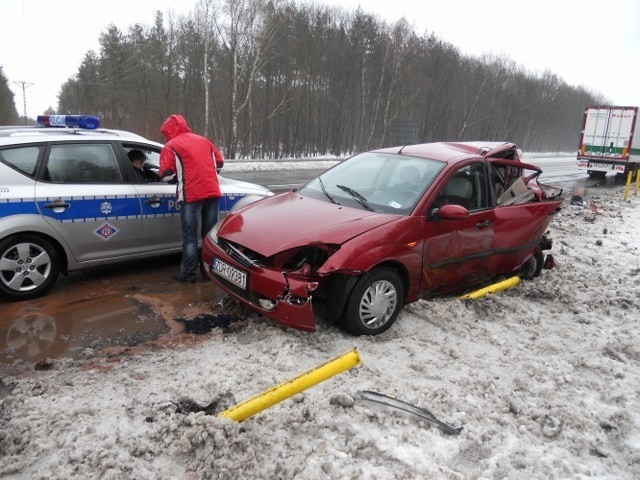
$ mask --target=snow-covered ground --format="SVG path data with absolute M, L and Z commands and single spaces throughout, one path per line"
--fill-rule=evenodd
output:
M 622 201 L 622 187 L 592 190 L 584 205 L 572 205 L 568 199 L 550 226 L 556 268 L 515 288 L 474 301 L 446 298 L 407 305 L 393 329 L 375 338 L 352 337 L 321 321 L 317 334 L 284 329 L 254 314 L 238 308 L 242 320 L 204 335 L 183 334 L 175 325 L 171 334 L 143 348 L 86 353 L 85 360 L 56 359 L 47 369 L 32 370 L 3 377 L 0 386 L 0 477 L 4 479 L 328 479 L 378 479 L 559 478 L 640 479 L 640 196 Z M 217 415 L 227 408 L 356 347 L 363 363 L 238 423 Z M 440 420 L 463 429 L 459 436 L 448 435 L 425 422 L 361 400 L 359 391 L 382 392 L 431 410 Z M 201 305 L 203 310 L 221 311 L 221 304 Z
M 230 173 L 243 173 L 256 171 L 275 171 L 298 170 L 316 170 L 327 169 L 342 161 L 339 159 L 333 160 L 293 160 L 271 161 L 241 161 L 227 160 L 224 165 L 223 174 Z

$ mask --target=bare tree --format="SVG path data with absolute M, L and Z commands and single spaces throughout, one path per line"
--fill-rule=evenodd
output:
M 194 13 L 188 17 L 164 17 L 158 11 L 152 27 L 134 24 L 125 35 L 112 25 L 100 36 L 101 51 L 87 53 L 77 73 L 60 88 L 58 111 L 62 113 L 94 113 L 103 116 L 105 126 L 129 128 L 149 136 L 159 133 L 159 127 L 168 113 L 181 112 L 189 117 L 193 126 L 219 138 L 229 159 L 244 155 L 271 157 L 332 154 L 343 155 L 399 142 L 422 142 L 478 138 L 511 140 L 529 149 L 572 149 L 585 104 L 607 102 L 600 95 L 569 85 L 551 71 L 536 76 L 508 59 L 495 56 L 464 57 L 457 48 L 432 34 L 417 35 L 403 19 L 392 26 L 359 9 L 354 12 L 309 3 L 299 4 L 286 0 L 198 0 Z
M 264 60 L 263 55 L 273 36 L 265 22 L 264 0 L 223 0 L 224 4 L 222 10 L 226 16 L 222 21 L 214 21 L 223 46 L 227 52 L 230 62 L 230 141 L 227 155 L 235 159 L 239 152 L 238 118 L 240 113 L 246 108 L 251 98 L 252 90 L 258 72 Z M 244 93 L 239 90 L 244 85 Z
M 204 106 L 204 136 L 208 136 L 209 128 L 209 107 L 210 103 L 209 96 L 209 70 L 208 66 L 209 62 L 209 48 L 215 20 L 214 14 L 216 2 L 213 0 L 198 0 L 195 11 L 196 19 L 196 23 L 202 35 L 204 45 L 203 62 L 203 82 L 205 91 Z

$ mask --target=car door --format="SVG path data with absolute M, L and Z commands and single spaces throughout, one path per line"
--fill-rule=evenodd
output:
M 141 252 L 147 254 L 172 250 L 181 250 L 182 241 L 180 211 L 176 198 L 176 185 L 162 180 L 159 176 L 159 158 L 161 147 L 157 146 L 137 143 L 125 143 L 123 147 L 126 155 L 133 149 L 142 151 L 146 159 L 144 165 L 146 181 L 140 184 L 129 165 L 126 177 L 131 184 L 140 203 L 142 213 Z
M 142 219 L 140 202 L 132 185 L 124 182 L 116 146 L 113 142 L 66 142 L 49 144 L 35 189 L 36 202 L 40 213 L 51 227 L 63 237 L 75 261 L 80 262 L 94 261 L 139 254 L 142 229 Z
M 539 170 L 540 168 L 516 161 L 493 159 L 489 159 L 492 171 L 507 172 L 497 176 L 505 180 L 497 185 L 505 187 L 505 192 L 500 196 L 496 195 L 494 238 L 494 257 L 489 266 L 490 271 L 495 275 L 512 272 L 518 268 L 531 256 L 538 245 L 561 201 L 557 200 L 544 201 L 540 200 L 533 201 L 535 197 L 534 192 L 526 184 L 526 172 Z
M 448 174 L 446 178 L 436 186 L 436 191 L 432 194 L 434 198 L 428 208 L 427 218 L 424 224 L 423 274 L 421 283 L 423 294 L 442 293 L 459 290 L 486 280 L 490 276 L 488 269 L 493 246 L 494 224 L 494 211 L 491 205 L 487 181 L 486 163 L 481 160 L 464 166 Z M 465 219 L 444 219 L 439 217 L 436 209 L 448 204 L 462 205 L 469 212 Z

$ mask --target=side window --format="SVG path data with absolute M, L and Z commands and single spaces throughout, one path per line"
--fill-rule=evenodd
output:
M 27 146 L 23 147 L 11 148 L 0 150 L 0 161 L 11 166 L 16 169 L 31 177 L 35 175 L 37 161 L 44 146 Z
M 160 149 L 152 148 L 146 145 L 124 144 L 123 146 L 128 157 L 131 161 L 131 155 L 133 151 L 141 152 L 144 157 L 142 164 L 144 182 L 156 182 L 161 181 L 159 170 Z
M 466 166 L 455 172 L 440 191 L 434 203 L 434 207 L 437 208 L 447 204 L 455 204 L 463 206 L 470 211 L 483 209 L 489 206 L 486 171 L 483 163 L 476 163 Z
M 58 183 L 121 183 L 122 181 L 115 154 L 110 144 L 67 144 L 63 145 L 53 145 L 49 154 L 45 175 L 45 179 Z

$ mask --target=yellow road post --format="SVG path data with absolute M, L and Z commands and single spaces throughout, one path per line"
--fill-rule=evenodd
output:
M 325 380 L 337 374 L 347 370 L 361 363 L 360 356 L 355 348 L 342 355 L 310 370 L 294 378 L 284 382 L 222 412 L 219 416 L 231 419 L 240 422 L 263 410 L 272 406 L 300 392 Z
M 462 299 L 477 299 L 483 297 L 487 294 L 505 290 L 511 288 L 520 284 L 521 280 L 519 276 L 515 276 L 507 279 L 503 281 L 496 283 L 475 291 L 468 294 L 463 295 L 458 298 Z
M 623 200 L 627 202 L 628 195 L 630 188 L 633 175 L 633 171 L 629 170 L 624 190 Z

